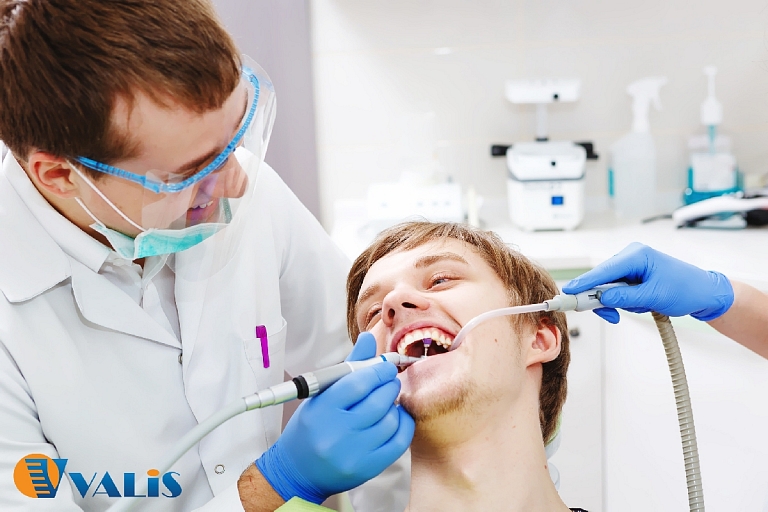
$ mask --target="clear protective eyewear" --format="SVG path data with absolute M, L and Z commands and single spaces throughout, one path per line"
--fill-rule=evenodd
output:
M 272 83 L 265 71 L 253 60 L 243 54 L 241 82 L 232 94 L 242 95 L 244 88 L 246 93 L 243 115 L 234 132 L 234 136 L 222 151 L 201 169 L 193 173 L 150 170 L 141 175 L 83 157 L 73 159 L 74 163 L 142 186 L 143 194 L 139 213 L 134 207 L 129 214 L 117 208 L 114 197 L 110 198 L 93 183 L 83 191 L 83 205 L 92 205 L 103 200 L 134 228 L 142 232 L 149 230 L 180 230 L 202 224 L 230 224 L 236 205 L 251 193 L 253 177 L 243 170 L 234 155 L 236 149 L 242 147 L 262 162 L 270 137 L 275 115 L 275 95 Z M 136 235 L 125 230 L 131 237 Z
M 190 176 L 171 174 L 161 181 L 152 177 L 161 174 L 157 171 L 150 171 L 145 175 L 136 174 L 86 157 L 74 157 L 75 161 L 95 171 L 118 177 L 139 184 L 153 193 L 172 193 L 179 192 L 199 182 L 208 176 L 224 167 L 234 151 L 242 142 L 247 133 L 256 114 L 261 88 L 261 83 L 254 68 L 245 63 L 246 56 L 243 56 L 242 78 L 246 83 L 248 91 L 248 104 L 243 118 L 233 138 L 223 151 L 201 170 Z

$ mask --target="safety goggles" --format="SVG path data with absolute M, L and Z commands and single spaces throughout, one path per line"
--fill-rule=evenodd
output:
M 237 206 L 252 192 L 255 173 L 263 160 L 271 134 L 276 108 L 274 87 L 266 72 L 255 62 L 243 54 L 242 82 L 247 90 L 247 100 L 244 105 L 244 113 L 233 137 L 221 153 L 192 173 L 176 174 L 158 170 L 149 170 L 144 176 L 82 157 L 71 160 L 74 165 L 82 166 L 141 185 L 138 196 L 132 191 L 128 191 L 118 200 L 115 193 L 102 190 L 99 184 L 78 171 L 89 186 L 81 188 L 80 202 L 100 219 L 106 227 L 136 237 L 135 231 L 162 230 L 179 230 L 202 224 L 229 224 L 236 214 Z M 235 156 L 236 148 L 240 154 L 247 150 L 256 163 L 246 172 Z M 128 224 L 104 217 L 99 212 L 99 203 L 105 204 Z
M 133 173 L 83 156 L 75 157 L 75 161 L 90 169 L 136 183 L 155 194 L 180 192 L 201 181 L 210 175 L 222 169 L 226 165 L 236 148 L 245 143 L 246 147 L 251 146 L 246 142 L 250 135 L 257 135 L 251 128 L 257 113 L 262 85 L 259 76 L 260 68 L 246 56 L 243 55 L 242 80 L 246 87 L 248 95 L 248 101 L 244 115 L 233 138 L 220 154 L 202 169 L 191 175 L 183 174 L 164 173 L 157 170 L 150 170 L 144 175 Z M 271 83 L 267 85 L 271 88 Z

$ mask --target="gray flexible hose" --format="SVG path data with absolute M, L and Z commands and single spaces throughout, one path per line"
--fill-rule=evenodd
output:
M 704 512 L 704 501 L 696 436 L 687 380 L 679 347 L 669 316 L 654 312 L 652 314 L 662 339 L 672 379 L 676 403 L 684 457 L 687 485 L 689 506 L 691 512 Z

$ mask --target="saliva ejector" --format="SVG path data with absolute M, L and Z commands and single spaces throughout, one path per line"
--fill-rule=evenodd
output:
M 160 474 L 164 474 L 191 448 L 210 432 L 226 421 L 244 412 L 280 404 L 296 399 L 309 398 L 320 393 L 349 373 L 384 362 L 389 362 L 401 367 L 409 366 L 427 357 L 412 357 L 395 353 L 387 353 L 364 361 L 349 361 L 300 375 L 291 380 L 270 387 L 252 395 L 235 400 L 198 425 L 181 438 L 158 466 Z M 687 383 L 679 347 L 670 321 L 667 316 L 652 312 L 663 341 L 672 376 L 684 453 L 690 512 L 704 512 L 704 507 L 697 444 Z M 605 290 L 618 286 L 627 286 L 627 283 L 609 283 L 574 295 L 562 294 L 541 303 L 503 308 L 487 312 L 477 316 L 465 324 L 454 339 L 449 351 L 455 350 L 464 340 L 469 332 L 481 323 L 496 317 L 545 311 L 588 311 L 602 306 L 600 299 Z M 108 512 L 126 511 L 138 503 L 135 498 L 124 498 L 109 508 Z M 138 495 L 142 494 L 145 489 L 140 489 Z
M 652 314 L 662 339 L 672 379 L 683 449 L 689 504 L 689 511 L 694 512 L 705 512 L 698 449 L 688 386 L 680 349 L 669 317 L 652 311 Z M 489 311 L 475 317 L 465 324 L 454 339 L 449 351 L 455 350 L 464 340 L 469 332 L 480 324 L 490 319 L 504 316 L 545 311 L 587 311 L 603 306 L 600 301 L 603 291 L 618 286 L 627 286 L 627 283 L 619 282 L 602 285 L 575 295 L 561 294 L 542 303 L 509 307 Z

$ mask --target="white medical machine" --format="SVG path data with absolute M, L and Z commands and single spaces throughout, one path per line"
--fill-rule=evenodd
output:
M 464 218 L 461 186 L 456 182 L 433 183 L 420 183 L 416 181 L 409 181 L 402 179 L 397 182 L 383 182 L 370 184 L 368 188 L 366 206 L 368 222 L 377 232 L 412 216 L 421 217 L 434 222 L 462 222 Z
M 577 227 L 583 219 L 585 196 L 585 160 L 598 158 L 593 152 L 591 143 L 576 143 L 569 141 L 550 141 L 547 134 L 547 104 L 559 102 L 572 102 L 578 99 L 580 91 L 580 81 L 575 79 L 561 80 L 510 80 L 506 82 L 506 99 L 515 104 L 536 104 L 536 142 L 518 143 L 511 146 L 493 145 L 491 152 L 492 156 L 506 156 L 508 174 L 507 186 L 510 218 L 514 224 L 527 231 L 542 230 L 571 230 Z
M 375 233 L 400 222 L 417 218 L 435 222 L 463 222 L 465 218 L 463 196 L 460 184 L 454 181 L 444 169 L 438 157 L 437 115 L 434 111 L 408 114 L 404 117 L 401 130 L 401 135 L 394 149 L 395 154 L 392 173 L 398 175 L 398 180 L 370 183 L 366 195 L 366 217 L 368 230 Z

